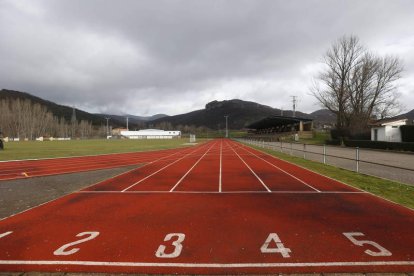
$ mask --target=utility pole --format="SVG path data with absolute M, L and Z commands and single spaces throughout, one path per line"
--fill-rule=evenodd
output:
M 128 131 L 129 129 L 128 125 L 128 121 L 129 117 L 127 115 L 126 120 L 126 127 Z
M 293 117 L 295 117 L 296 110 L 297 96 L 289 96 L 292 97 L 293 109 Z
M 105 118 L 107 122 L 107 127 L 106 125 L 107 131 L 107 136 L 109 136 L 109 121 L 110 117 L 105 117 Z
M 225 116 L 224 116 L 226 120 L 226 132 L 225 137 L 228 138 L 228 117 L 230 116 L 227 115 Z

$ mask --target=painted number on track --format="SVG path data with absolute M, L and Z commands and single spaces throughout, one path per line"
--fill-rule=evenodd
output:
M 288 258 L 290 257 L 289 253 L 291 253 L 291 250 L 290 249 L 285 247 L 281 241 L 279 237 L 276 233 L 270 233 L 265 242 L 262 246 L 261 248 L 261 252 L 264 253 L 277 253 L 281 254 L 284 258 Z M 276 246 L 276 248 L 269 248 L 269 246 L 272 241 L 275 242 Z
M 160 245 L 158 249 L 155 254 L 157 258 L 174 258 L 178 257 L 181 253 L 182 249 L 182 242 L 183 242 L 185 238 L 185 234 L 181 233 L 170 233 L 165 236 L 164 241 L 169 241 L 176 237 L 176 240 L 172 242 L 172 246 L 174 246 L 174 251 L 171 253 L 165 253 L 166 247 L 165 245 Z
M 54 250 L 54 255 L 71 255 L 79 251 L 81 249 L 77 248 L 75 248 L 66 251 L 67 248 L 96 238 L 99 234 L 99 232 L 82 232 L 76 235 L 76 237 L 79 237 L 86 236 L 88 237 L 69 243 L 64 245 L 59 248 L 55 251 Z
M 392 253 L 377 243 L 372 241 L 366 240 L 358 240 L 353 237 L 365 236 L 363 233 L 359 232 L 345 232 L 347 233 L 343 233 L 351 242 L 358 246 L 369 245 L 370 245 L 374 247 L 379 250 L 377 251 L 373 251 L 369 249 L 365 250 L 364 252 L 369 255 L 374 256 L 390 256 L 393 254 Z

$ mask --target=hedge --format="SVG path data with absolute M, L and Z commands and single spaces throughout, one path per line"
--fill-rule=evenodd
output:
M 358 147 L 363 148 L 382 149 L 397 150 L 410 151 L 414 151 L 414 143 L 410 142 L 400 142 L 402 143 L 394 142 L 377 141 L 355 140 L 344 140 L 344 144 L 349 147 Z
M 402 125 L 404 126 L 400 126 L 400 129 L 403 143 L 404 142 L 414 142 L 414 125 Z

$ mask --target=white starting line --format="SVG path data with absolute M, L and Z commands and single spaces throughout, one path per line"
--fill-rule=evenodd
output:
M 152 194 L 150 193 L 157 194 L 163 193 L 170 194 L 211 194 L 367 194 L 367 192 L 359 191 L 327 191 L 323 192 L 309 191 L 269 191 L 271 192 L 265 191 L 220 191 L 222 192 L 216 191 L 172 191 L 174 192 L 166 191 L 144 191 L 146 190 L 138 191 L 94 191 L 83 190 L 75 193 L 98 194 Z
M 62 265 L 85 266 L 100 266 L 123 267 L 161 267 L 196 268 L 261 268 L 284 267 L 335 267 L 368 266 L 409 266 L 414 265 L 414 261 L 385 261 L 363 262 L 333 262 L 287 263 L 160 263 L 138 262 L 112 262 L 90 261 L 56 261 L 40 260 L 36 261 L 32 260 L 0 260 L 0 265 Z

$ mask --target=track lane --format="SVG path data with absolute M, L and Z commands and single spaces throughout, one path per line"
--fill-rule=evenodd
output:
M 251 168 L 263 181 L 266 185 L 272 191 L 314 191 L 318 192 L 320 191 L 311 186 L 307 183 L 292 175 L 269 163 L 255 155 L 249 153 L 244 149 L 240 147 L 234 147 L 236 152 L 240 155 L 242 155 L 245 161 Z
M 135 185 L 146 178 L 150 175 L 154 174 L 168 166 L 173 162 L 182 157 L 188 154 L 196 151 L 200 148 L 202 149 L 207 145 L 203 145 L 199 146 L 195 149 L 193 148 L 187 148 L 183 150 L 172 153 L 170 151 L 169 155 L 161 157 L 139 168 L 121 176 L 118 178 L 106 180 L 99 183 L 91 187 L 87 188 L 83 190 L 90 191 L 122 191 L 131 187 Z
M 121 154 L 114 154 L 93 156 L 60 158 L 52 159 L 34 160 L 20 161 L 0 162 L 0 180 L 7 180 L 24 178 L 59 174 L 110 168 L 133 165 L 143 163 L 150 162 L 170 152 L 174 152 L 182 149 L 169 149 L 171 150 L 159 151 L 144 152 Z
M 223 149 L 222 164 L 222 192 L 241 191 L 261 191 L 266 192 L 267 190 L 256 176 L 252 172 L 246 165 L 241 157 L 237 155 L 230 143 L 226 141 L 225 145 L 225 149 Z
M 249 147 L 245 145 L 241 145 L 240 149 L 243 149 L 246 153 L 251 155 L 286 172 L 289 174 L 294 176 L 312 187 L 317 189 L 321 191 L 350 191 L 348 192 L 356 191 L 357 189 L 344 184 L 340 182 L 325 176 L 316 173 L 283 160 L 277 158 Z
M 183 176 L 185 172 L 191 169 L 191 168 L 204 153 L 205 148 L 210 144 L 206 144 L 205 147 L 199 147 L 180 158 L 168 164 L 159 170 L 138 181 L 129 187 L 123 190 L 123 192 L 128 191 L 170 191 L 174 186 Z
M 218 174 L 219 170 L 218 166 L 219 162 L 216 156 L 218 155 L 213 153 L 217 151 L 217 144 L 215 141 L 194 164 L 185 173 L 176 183 L 170 190 L 170 192 L 177 191 L 218 191 Z

